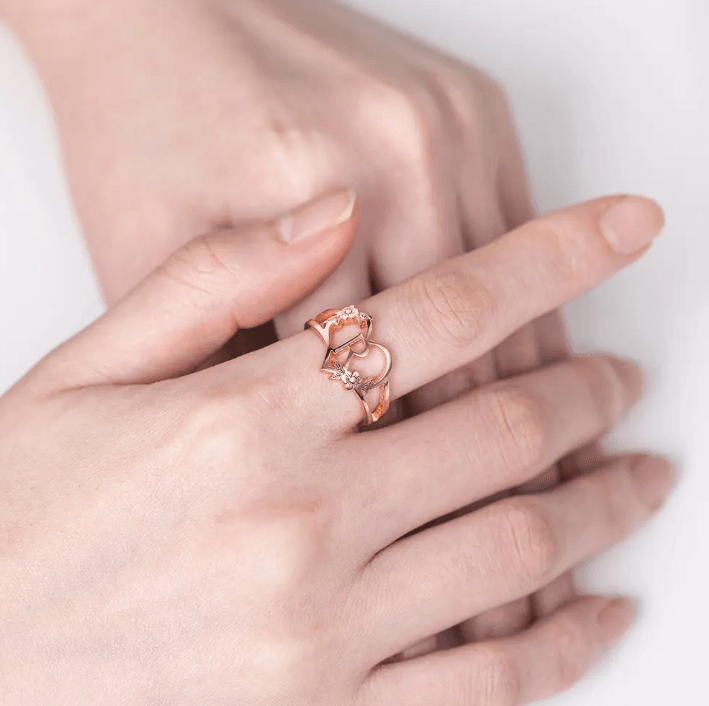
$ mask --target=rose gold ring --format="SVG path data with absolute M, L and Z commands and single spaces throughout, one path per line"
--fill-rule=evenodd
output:
M 341 310 L 326 310 L 314 319 L 309 320 L 304 327 L 316 332 L 326 345 L 326 352 L 321 371 L 329 374 L 331 380 L 339 380 L 347 390 L 354 391 L 363 407 L 364 415 L 362 423 L 368 425 L 379 420 L 388 410 L 390 393 L 389 378 L 392 368 L 392 356 L 387 348 L 371 339 L 373 324 L 373 318 L 353 306 L 349 306 Z M 376 376 L 364 376 L 350 367 L 356 359 L 364 359 L 369 357 L 372 351 L 378 352 L 383 359 L 383 366 Z M 347 327 L 356 327 L 360 330 L 357 335 L 339 343 L 335 341 L 336 334 Z M 368 402 L 369 392 L 379 390 L 374 406 Z

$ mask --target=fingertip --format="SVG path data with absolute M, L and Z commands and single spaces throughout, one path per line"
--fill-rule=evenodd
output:
M 602 232 L 607 241 L 614 250 L 620 254 L 633 254 L 641 251 L 651 244 L 661 231 L 664 226 L 664 212 L 657 202 L 644 196 L 626 195 L 621 197 L 603 216 L 600 222 Z
M 640 498 L 653 513 L 660 508 L 671 491 L 674 479 L 674 471 L 672 463 L 665 458 L 644 454 L 637 454 L 629 459 L 628 466 Z
M 635 601 L 628 597 L 607 598 L 600 606 L 596 616 L 596 621 L 600 629 L 604 642 L 611 643 L 615 641 L 628 631 L 634 621 L 637 610 L 637 606 Z
M 661 233 L 665 226 L 666 222 L 666 216 L 663 208 L 657 200 L 649 196 L 634 194 L 628 194 L 624 196 L 624 201 L 629 212 L 634 211 L 638 222 L 650 232 L 657 234 Z
M 666 215 L 664 209 L 658 201 L 650 197 L 638 195 L 632 196 L 637 205 L 642 207 L 645 218 L 649 221 L 650 227 L 658 233 L 662 232 L 666 224 Z

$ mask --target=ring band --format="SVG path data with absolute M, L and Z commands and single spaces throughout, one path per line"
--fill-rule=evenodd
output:
M 392 368 L 392 357 L 390 351 L 383 345 L 372 340 L 373 318 L 353 306 L 349 306 L 341 310 L 326 310 L 315 318 L 308 321 L 304 327 L 314 330 L 327 346 L 321 371 L 330 374 L 330 380 L 340 380 L 345 388 L 354 392 L 362 405 L 364 413 L 362 423 L 368 425 L 379 420 L 388 411 L 390 394 L 389 378 Z M 372 349 L 378 350 L 384 356 L 384 365 L 380 373 L 373 377 L 363 377 L 359 372 L 349 369 L 353 360 L 366 358 Z M 337 332 L 349 325 L 356 325 L 361 330 L 358 334 L 339 345 L 335 345 L 334 337 Z M 366 398 L 369 392 L 379 388 L 378 400 L 373 410 Z

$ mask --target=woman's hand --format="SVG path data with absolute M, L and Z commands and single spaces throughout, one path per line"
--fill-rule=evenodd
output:
M 271 218 L 322 193 L 352 185 L 363 203 L 362 241 L 329 288 L 282 321 L 282 331 L 291 334 L 301 326 L 302 314 L 329 304 L 362 300 L 369 289 L 370 267 L 378 288 L 386 288 L 472 247 L 482 245 L 532 216 L 514 132 L 501 88 L 481 72 L 430 49 L 329 0 L 213 0 L 135 0 L 94 3 L 83 0 L 0 0 L 6 14 L 35 60 L 57 115 L 75 201 L 108 299 L 115 301 L 183 242 L 225 224 Z
M 503 499 L 457 519 L 430 524 L 462 507 L 525 481 L 607 429 L 639 397 L 642 379 L 634 365 L 607 357 L 578 358 L 482 388 L 415 418 L 366 434 L 352 434 L 362 411 L 353 393 L 318 372 L 325 346 L 309 331 L 233 361 L 191 373 L 234 334 L 237 323 L 253 324 L 273 314 L 269 301 L 259 299 L 240 261 L 257 250 L 279 260 L 273 226 L 203 238 L 175 255 L 98 322 L 50 355 L 0 401 L 0 463 L 3 473 L 0 585 L 0 704 L 247 704 L 257 706 L 518 705 L 560 690 L 575 680 L 631 623 L 628 602 L 583 597 L 513 637 L 392 663 L 390 656 L 477 613 L 528 594 L 631 532 L 660 506 L 672 477 L 665 461 L 645 456 L 620 457 L 549 492 Z M 661 226 L 661 214 L 653 203 L 633 197 L 609 197 L 551 214 L 366 301 L 361 308 L 375 317 L 376 337 L 394 353 L 391 393 L 396 399 L 482 355 L 523 325 L 602 281 L 638 257 Z M 330 232 L 344 242 L 348 226 Z
M 356 243 L 335 277 L 275 321 L 280 336 L 292 335 L 314 311 L 347 305 L 398 283 L 445 260 L 485 244 L 534 216 L 508 105 L 500 87 L 484 73 L 399 34 L 331 0 L 13 0 L 0 0 L 0 8 L 22 39 L 39 70 L 54 107 L 75 203 L 104 290 L 111 304 L 180 245 L 200 234 L 274 216 L 319 194 L 352 185 L 362 204 L 362 226 Z M 417 391 L 407 399 L 407 411 L 413 415 L 494 380 L 532 370 L 566 353 L 556 314 L 529 324 L 495 349 Z M 546 610 L 547 601 L 525 601 L 462 627 L 465 638 L 509 634 Z M 554 589 L 554 604 L 572 593 L 569 585 Z M 559 475 L 556 468 L 546 471 L 542 485 L 552 485 Z M 230 345 L 212 363 L 243 349 Z

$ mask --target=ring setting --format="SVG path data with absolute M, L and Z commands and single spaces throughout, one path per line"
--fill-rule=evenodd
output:
M 389 378 L 392 368 L 392 357 L 388 348 L 372 339 L 373 318 L 353 305 L 339 310 L 327 310 L 307 322 L 305 327 L 313 330 L 326 345 L 326 351 L 321 368 L 322 372 L 329 374 L 331 380 L 340 381 L 345 389 L 356 394 L 363 408 L 363 424 L 368 425 L 377 421 L 388 411 L 390 394 Z M 373 353 L 379 353 L 383 360 L 383 365 L 378 373 L 372 376 L 366 376 L 350 367 L 357 360 L 368 358 Z M 355 335 L 338 343 L 335 336 L 346 327 L 356 327 L 359 332 Z M 368 400 L 373 389 L 379 391 L 376 401 L 372 403 Z

